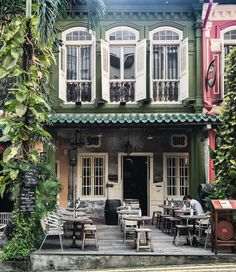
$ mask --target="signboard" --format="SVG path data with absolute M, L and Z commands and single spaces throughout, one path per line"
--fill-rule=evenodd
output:
M 212 204 L 215 210 L 216 209 L 220 209 L 235 210 L 236 208 L 236 200 L 211 200 Z
M 24 183 L 26 187 L 30 187 L 35 186 L 37 185 L 37 181 L 36 170 L 34 166 L 30 166 L 30 167 L 26 172 L 25 170 L 24 177 Z
M 35 188 L 33 187 L 23 187 L 21 188 L 20 197 L 20 211 L 26 212 L 30 212 L 35 210 Z
M 215 58 L 209 65 L 208 70 L 207 68 L 206 83 L 206 88 L 210 87 L 210 88 L 214 87 L 216 80 L 216 67 L 214 63 L 215 62 Z

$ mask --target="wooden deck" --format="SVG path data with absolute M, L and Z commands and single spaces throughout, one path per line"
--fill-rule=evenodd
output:
M 184 245 L 186 241 L 184 237 L 177 248 L 173 243 L 173 236 L 163 233 L 158 229 L 155 226 L 149 225 L 144 226 L 152 229 L 152 245 L 153 251 L 143 249 L 138 252 L 134 249 L 133 244 L 133 239 L 127 240 L 125 245 L 123 242 L 123 237 L 121 232 L 117 226 L 106 225 L 103 223 L 96 223 L 99 247 L 99 250 L 96 250 L 93 241 L 87 242 L 84 251 L 81 250 L 81 240 L 77 239 L 76 242 L 79 248 L 71 248 L 70 246 L 72 242 L 71 234 L 70 233 L 66 235 L 67 237 L 63 240 L 63 244 L 64 250 L 63 254 L 79 254 L 85 255 L 89 254 L 104 255 L 140 255 L 182 255 L 214 255 L 208 247 L 207 250 L 204 250 L 203 246 L 196 247 L 192 247 L 188 245 Z M 48 239 L 44 245 L 42 250 L 36 253 L 61 253 L 59 239 Z
M 163 233 L 158 229 L 151 225 L 145 225 L 152 229 L 152 242 L 153 252 L 144 249 L 137 252 L 133 247 L 133 239 L 124 244 L 122 234 L 117 226 L 111 226 L 96 222 L 98 238 L 99 250 L 96 249 L 93 243 L 89 241 L 89 246 L 88 244 L 82 252 L 81 245 L 81 240 L 76 240 L 77 248 L 71 248 L 72 241 L 71 237 L 63 240 L 64 251 L 62 252 L 60 249 L 59 239 L 52 239 L 47 242 L 41 251 L 35 251 L 31 258 L 31 271 L 44 272 L 49 270 L 58 271 L 77 271 L 78 267 L 80 271 L 90 269 L 106 268 L 139 267 L 170 265 L 194 264 L 225 263 L 229 262 L 236 263 L 236 255 L 228 251 L 226 252 L 219 251 L 217 257 L 212 253 L 210 248 L 204 250 L 203 246 L 197 248 L 185 245 L 185 238 L 177 248 L 173 243 L 173 237 Z

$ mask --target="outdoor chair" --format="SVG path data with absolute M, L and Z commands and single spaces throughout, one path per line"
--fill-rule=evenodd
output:
M 126 245 L 126 241 L 128 237 L 129 236 L 133 236 L 134 238 L 135 233 L 135 229 L 138 228 L 138 222 L 135 220 L 126 220 L 124 219 L 123 236 L 123 241 Z
M 43 231 L 45 235 L 45 237 L 39 249 L 40 251 L 42 248 L 42 247 L 48 236 L 59 236 L 60 243 L 62 252 L 63 250 L 62 237 L 64 233 L 63 229 L 63 225 L 59 217 L 54 214 L 48 214 L 40 220 Z
M 10 212 L 0 212 L 0 224 L 8 224 L 10 220 L 11 221 L 12 219 L 12 213 Z
M 7 225 L 5 224 L 1 224 L 0 227 L 0 244 L 2 244 L 2 243 L 5 238 L 5 233 Z
M 205 231 L 206 236 L 205 241 L 204 250 L 206 250 L 208 244 L 210 239 L 211 233 L 211 226 L 212 228 L 211 223 Z

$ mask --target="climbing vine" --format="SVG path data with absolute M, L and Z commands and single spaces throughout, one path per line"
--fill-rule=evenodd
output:
M 224 104 L 220 115 L 221 119 L 221 123 L 218 127 L 216 131 L 217 143 L 217 149 L 213 155 L 214 159 L 214 167 L 216 175 L 216 179 L 213 197 L 221 199 L 236 199 L 236 136 L 235 138 L 236 132 L 236 49 L 233 49 L 227 58 L 226 75 L 227 73 L 226 86 L 227 91 L 224 98 Z

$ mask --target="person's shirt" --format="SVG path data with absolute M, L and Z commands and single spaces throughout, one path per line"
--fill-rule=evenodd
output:
M 199 215 L 204 214 L 204 212 L 201 205 L 197 200 L 193 199 L 191 199 L 190 204 L 194 211 L 194 214 Z

